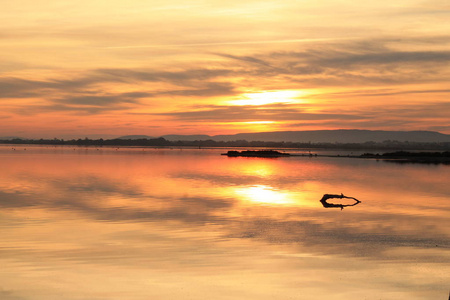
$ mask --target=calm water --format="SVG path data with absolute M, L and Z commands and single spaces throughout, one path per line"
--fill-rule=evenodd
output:
M 450 166 L 439 165 L 397 164 L 373 160 L 295 157 L 273 159 L 251 158 L 230 158 L 218 155 L 224 150 L 134 149 L 101 149 L 89 148 L 13 146 L 0 146 L 0 300 L 109 300 L 188 299 L 378 299 L 447 299 L 450 287 Z M 323 207 L 319 201 L 325 193 L 342 193 L 362 200 L 361 204 L 343 209 Z

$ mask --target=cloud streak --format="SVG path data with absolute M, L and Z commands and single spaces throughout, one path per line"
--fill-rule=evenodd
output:
M 213 106 L 201 107 L 197 111 L 195 107 L 185 112 L 162 113 L 161 115 L 169 116 L 180 120 L 184 120 L 193 122 L 216 121 L 240 121 L 265 120 L 284 121 L 307 120 L 328 120 L 326 119 L 342 120 L 365 119 L 366 117 L 349 114 L 335 113 L 310 113 L 303 109 L 299 109 L 296 105 L 277 104 L 267 105 L 255 106 L 251 105 L 247 106 Z
M 347 40 L 350 38 L 333 38 L 314 38 L 292 39 L 266 40 L 242 41 L 217 42 L 205 43 L 196 43 L 174 44 L 146 45 L 136 45 L 118 46 L 114 46 L 102 47 L 108 49 L 128 49 L 151 48 L 160 48 L 183 47 L 192 47 L 215 46 L 238 45 L 256 45 L 263 44 L 261 45 L 270 44 L 280 44 L 299 43 L 326 42 L 340 40 Z
M 270 50 L 243 54 L 233 51 L 207 51 L 201 56 L 210 59 L 209 64 L 201 63 L 194 67 L 190 64 L 178 67 L 130 68 L 99 68 L 79 71 L 70 76 L 49 76 L 39 79 L 16 76 L 0 76 L 0 96 L 6 104 L 4 113 L 30 116 L 44 113 L 48 115 L 62 113 L 81 115 L 121 114 L 125 117 L 139 114 L 140 109 L 143 114 L 165 117 L 167 121 L 195 124 L 202 122 L 230 122 L 275 121 L 286 127 L 311 125 L 360 127 L 377 129 L 385 122 L 384 128 L 402 129 L 416 120 L 417 126 L 426 124 L 425 114 L 436 123 L 428 125 L 443 128 L 445 121 L 436 103 L 445 101 L 445 95 L 450 92 L 444 85 L 450 80 L 450 73 L 447 67 L 450 60 L 450 51 L 443 49 L 424 50 L 422 45 L 431 45 L 435 40 L 450 41 L 450 36 L 429 37 L 381 38 L 375 40 L 353 39 L 341 39 L 325 40 L 318 43 L 303 43 L 285 50 Z M 240 98 L 246 93 L 283 90 L 299 90 L 303 89 L 316 91 L 305 97 L 308 107 L 301 104 L 286 106 L 236 107 L 224 105 Z M 423 113 L 405 113 L 425 96 L 430 104 Z M 396 97 L 402 99 L 410 95 L 411 100 L 402 100 L 403 110 L 392 107 Z M 370 112 L 377 105 L 380 112 L 376 121 L 370 113 L 363 111 L 365 106 Z M 407 51 L 397 46 L 406 43 L 413 46 Z M 393 109 L 387 111 L 383 108 L 387 105 Z M 171 103 L 164 107 L 163 103 Z

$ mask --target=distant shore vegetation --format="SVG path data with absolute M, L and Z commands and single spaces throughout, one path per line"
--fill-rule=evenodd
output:
M 245 140 L 225 141 L 204 140 L 186 141 L 181 140 L 175 141 L 170 141 L 161 137 L 152 139 L 142 138 L 144 139 L 88 139 L 90 138 L 65 140 L 56 138 L 52 139 L 0 139 L 0 144 L 25 144 L 48 145 L 94 146 L 100 147 L 105 146 L 130 146 L 153 147 L 198 147 L 202 148 L 211 147 L 244 147 L 285 148 L 328 149 L 358 149 L 362 150 L 366 149 L 395 150 L 450 150 L 450 142 L 431 143 L 423 142 L 394 141 L 390 140 L 379 142 L 349 143 L 340 143 L 336 142 L 332 143 L 290 142 L 249 141 Z
M 394 152 L 390 152 L 381 154 L 365 153 L 359 156 L 361 158 L 372 158 L 395 162 L 398 163 L 418 163 L 441 164 L 450 164 L 450 151 L 438 152 L 434 152 L 430 151 L 426 152 L 417 152 L 399 151 Z

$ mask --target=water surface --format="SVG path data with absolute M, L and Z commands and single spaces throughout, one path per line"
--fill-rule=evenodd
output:
M 345 158 L 297 157 L 270 159 L 220 156 L 224 150 L 211 149 L 86 148 L 0 145 L 0 300 L 57 300 L 240 299 L 447 299 L 450 286 L 450 165 L 394 164 L 381 161 Z M 323 207 L 319 201 L 325 193 L 349 195 L 358 198 L 363 203 L 344 209 Z

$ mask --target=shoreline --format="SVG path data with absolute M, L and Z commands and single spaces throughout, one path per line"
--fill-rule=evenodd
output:
M 348 154 L 329 154 L 311 153 L 310 150 L 320 150 L 327 151 L 332 150 L 349 152 L 353 150 L 359 152 L 364 149 L 344 149 L 337 147 L 333 149 L 327 148 L 289 148 L 267 147 L 206 147 L 184 146 L 146 146 L 124 145 L 117 146 L 115 145 L 65 145 L 43 144 L 0 144 L 3 148 L 11 147 L 12 151 L 26 150 L 26 146 L 33 148 L 52 148 L 91 149 L 99 150 L 104 149 L 118 150 L 123 149 L 145 149 L 190 150 L 230 150 L 235 153 L 242 152 L 278 152 L 278 155 L 228 155 L 228 157 L 267 158 L 306 157 L 304 158 L 346 158 L 369 159 L 381 160 L 383 161 L 397 163 L 441 164 L 450 165 L 450 151 L 445 151 L 427 150 L 429 151 L 411 149 L 407 151 L 398 149 L 398 150 L 393 149 L 394 152 L 385 152 L 381 154 L 377 153 L 364 153 L 360 155 Z M 301 150 L 307 151 L 310 153 L 289 153 L 290 150 L 295 152 Z M 380 151 L 381 149 L 366 149 L 364 150 Z M 247 150 L 236 151 L 237 148 Z M 220 155 L 227 155 L 225 152 Z

